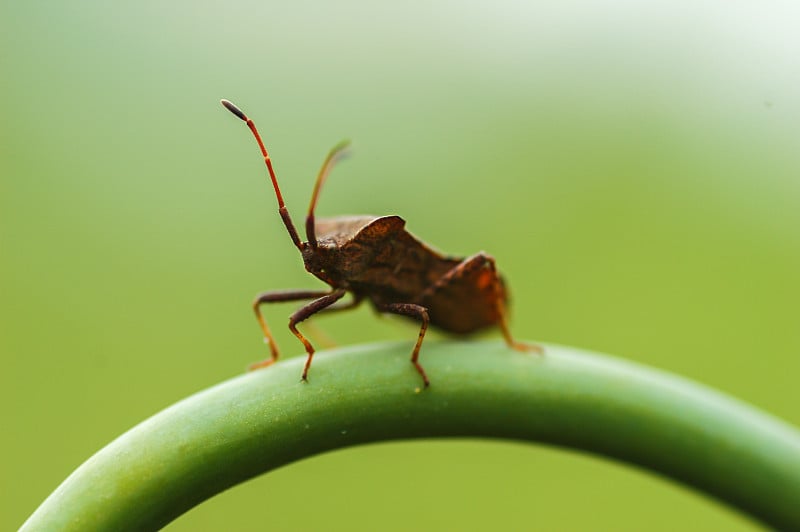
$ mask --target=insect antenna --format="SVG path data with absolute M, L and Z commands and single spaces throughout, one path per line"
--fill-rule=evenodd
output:
M 269 154 L 253 121 L 249 118 L 234 104 L 228 100 L 222 99 L 221 104 L 233 114 L 244 121 L 254 136 L 257 142 L 265 161 L 276 195 L 278 203 L 280 215 L 284 223 L 295 246 L 302 251 L 303 245 L 300 239 L 286 207 L 279 187 Z
M 313 191 L 306 220 L 306 233 L 309 245 L 313 247 L 317 247 L 317 241 L 315 231 L 315 217 L 314 213 L 318 199 L 320 190 L 328 175 L 337 161 L 348 155 L 350 144 L 350 140 L 344 140 L 332 148 L 324 161 L 317 178 Z

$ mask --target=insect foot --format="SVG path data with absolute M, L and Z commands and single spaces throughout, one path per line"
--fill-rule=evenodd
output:
M 545 351 L 543 347 L 537 344 L 536 344 L 515 341 L 509 345 L 514 350 L 522 352 L 530 352 L 541 355 L 544 355 Z

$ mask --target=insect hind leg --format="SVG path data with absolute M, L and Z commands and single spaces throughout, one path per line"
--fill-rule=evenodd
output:
M 473 277 L 479 288 L 490 288 L 492 293 L 492 299 L 497 315 L 497 324 L 508 346 L 519 351 L 531 351 L 539 353 L 543 353 L 542 347 L 538 345 L 519 342 L 514 339 L 508 325 L 505 298 L 505 288 L 497 270 L 495 258 L 483 252 L 478 253 L 466 258 L 447 272 L 425 291 L 420 298 L 423 301 L 448 285 L 455 283 L 466 278 Z M 481 274 L 480 270 L 485 270 L 486 274 Z

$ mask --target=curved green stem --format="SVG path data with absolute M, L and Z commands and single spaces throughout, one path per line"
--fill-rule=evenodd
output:
M 247 479 L 296 460 L 329 450 L 369 442 L 406 438 L 467 436 L 526 440 L 581 449 L 644 467 L 695 487 L 768 524 L 783 529 L 800 529 L 800 433 L 794 428 L 747 405 L 681 378 L 612 358 L 551 345 L 544 356 L 515 352 L 498 343 L 426 343 L 421 359 L 433 383 L 426 391 L 409 360 L 408 343 L 371 345 L 318 353 L 306 384 L 299 381 L 303 359 L 294 359 L 229 380 L 185 399 L 138 425 L 97 453 L 65 480 L 23 525 L 23 530 L 138 530 L 159 528 L 209 497 Z

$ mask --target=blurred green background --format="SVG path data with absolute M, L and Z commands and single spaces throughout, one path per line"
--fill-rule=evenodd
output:
M 322 197 L 318 214 L 401 214 L 415 234 L 449 253 L 466 255 L 483 249 L 495 255 L 513 290 L 513 330 L 516 336 L 609 352 L 698 379 L 799 425 L 800 317 L 800 10 L 795 2 L 673 1 L 319 2 L 3 2 L 0 8 L 0 136 L 0 389 L 3 419 L 0 530 L 15 529 L 72 470 L 113 437 L 180 398 L 233 375 L 267 354 L 248 304 L 259 290 L 318 287 L 284 233 L 256 146 L 245 127 L 217 104 L 221 96 L 233 100 L 255 119 L 268 143 L 290 210 L 300 222 L 326 150 L 343 137 L 355 140 L 354 156 L 335 170 Z M 348 529 L 551 529 L 748 530 L 755 526 L 731 511 L 661 478 L 599 459 L 561 450 L 481 441 L 392 443 L 341 451 L 292 465 L 224 493 L 174 522 L 169 530 Z M 375 319 L 367 307 L 316 321 L 339 345 L 393 339 L 413 341 L 417 330 L 399 319 Z M 293 306 L 266 309 L 285 355 L 300 354 L 301 347 L 283 325 Z

